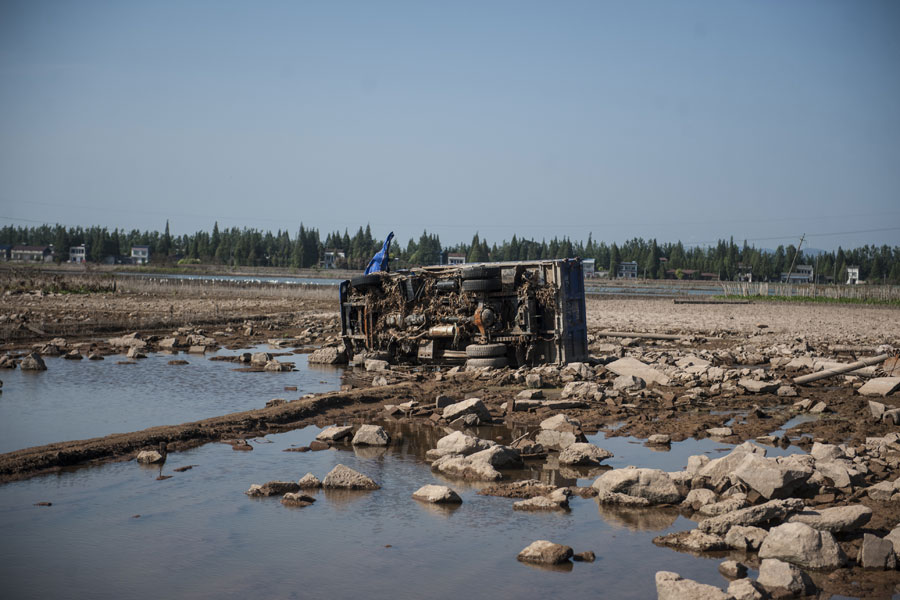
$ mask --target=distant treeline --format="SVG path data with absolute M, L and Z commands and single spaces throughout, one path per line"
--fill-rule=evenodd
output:
M 513 236 L 511 240 L 490 244 L 476 233 L 470 243 L 443 247 L 438 236 L 425 231 L 417 240 L 410 238 L 405 247 L 394 240 L 391 252 L 397 267 L 438 264 L 450 253 L 464 253 L 467 262 L 526 260 L 581 257 L 595 259 L 597 271 L 608 270 L 614 278 L 619 263 L 637 261 L 639 277 L 653 278 L 698 276 L 702 273 L 714 274 L 722 280 L 735 280 L 741 272 L 741 266 L 752 268 L 753 280 L 776 280 L 794 264 L 813 265 L 820 281 L 845 282 L 847 266 L 859 267 L 859 279 L 871 283 L 900 284 L 900 246 L 865 246 L 814 255 L 802 253 L 795 258 L 795 245 L 779 246 L 773 251 L 758 249 L 745 243 L 738 245 L 733 240 L 721 240 L 712 247 L 685 247 L 681 242 L 665 243 L 635 238 L 620 245 L 594 241 L 591 236 L 584 242 L 567 238 L 537 241 Z M 87 244 L 89 260 L 100 263 L 110 257 L 129 256 L 132 245 L 150 246 L 152 263 L 162 264 L 175 262 L 237 266 L 264 266 L 308 268 L 322 264 L 327 251 L 335 251 L 335 266 L 353 269 L 363 268 L 382 245 L 382 239 L 374 238 L 368 225 L 351 236 L 348 231 L 328 233 L 323 241 L 318 230 L 301 225 L 294 236 L 286 230 L 276 232 L 233 228 L 220 230 L 216 222 L 211 232 L 204 231 L 178 236 L 170 235 L 168 221 L 164 232 L 55 226 L 22 227 L 6 226 L 0 229 L 0 245 L 54 245 L 54 259 L 60 262 L 68 260 L 68 247 Z

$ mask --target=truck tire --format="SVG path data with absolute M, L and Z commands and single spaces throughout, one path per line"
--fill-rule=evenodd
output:
M 464 267 L 461 272 L 460 276 L 462 280 L 489 279 L 500 278 L 501 274 L 501 269 L 498 267 L 474 266 L 470 267 Z
M 382 275 L 375 273 L 371 273 L 371 274 L 359 276 L 351 279 L 350 281 L 353 288 L 363 290 L 375 287 L 380 287 L 382 282 Z
M 487 292 L 500 290 L 502 286 L 502 281 L 498 278 L 493 278 L 489 279 L 476 279 L 462 280 L 461 287 L 463 291 L 476 292 Z
M 467 346 L 465 350 L 467 358 L 476 358 L 505 357 L 508 349 L 505 343 L 493 343 L 491 344 L 472 344 Z
M 483 367 L 500 368 L 508 366 L 508 359 L 504 356 L 495 356 L 497 357 L 479 358 L 470 358 L 466 360 L 466 367 L 479 368 Z

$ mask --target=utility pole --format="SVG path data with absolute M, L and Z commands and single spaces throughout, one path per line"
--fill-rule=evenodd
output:
M 805 238 L 805 233 L 802 235 L 788 272 L 787 282 L 790 283 L 791 274 L 793 273 L 793 269 L 795 265 L 797 258 L 799 255 L 802 244 Z

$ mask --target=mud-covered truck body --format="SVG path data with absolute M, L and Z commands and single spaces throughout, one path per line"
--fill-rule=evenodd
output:
M 341 282 L 340 290 L 342 336 L 349 355 L 373 354 L 395 363 L 458 364 L 493 367 L 567 363 L 584 361 L 587 357 L 584 286 L 581 260 L 565 259 L 423 267 L 390 273 L 378 272 Z

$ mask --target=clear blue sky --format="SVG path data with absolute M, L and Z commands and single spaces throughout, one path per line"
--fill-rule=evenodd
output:
M 325 233 L 370 223 L 379 238 L 393 229 L 401 245 L 427 228 L 447 244 L 470 240 L 476 230 L 491 242 L 519 235 L 621 241 L 635 236 L 698 244 L 729 236 L 765 247 L 794 242 L 805 231 L 811 247 L 830 249 L 870 243 L 900 245 L 900 2 L 864 1 L 412 2 L 3 1 L 0 5 L 0 224 L 33 225 L 41 222 L 161 230 L 169 218 L 173 234 L 235 226 L 296 232 L 301 221 Z

